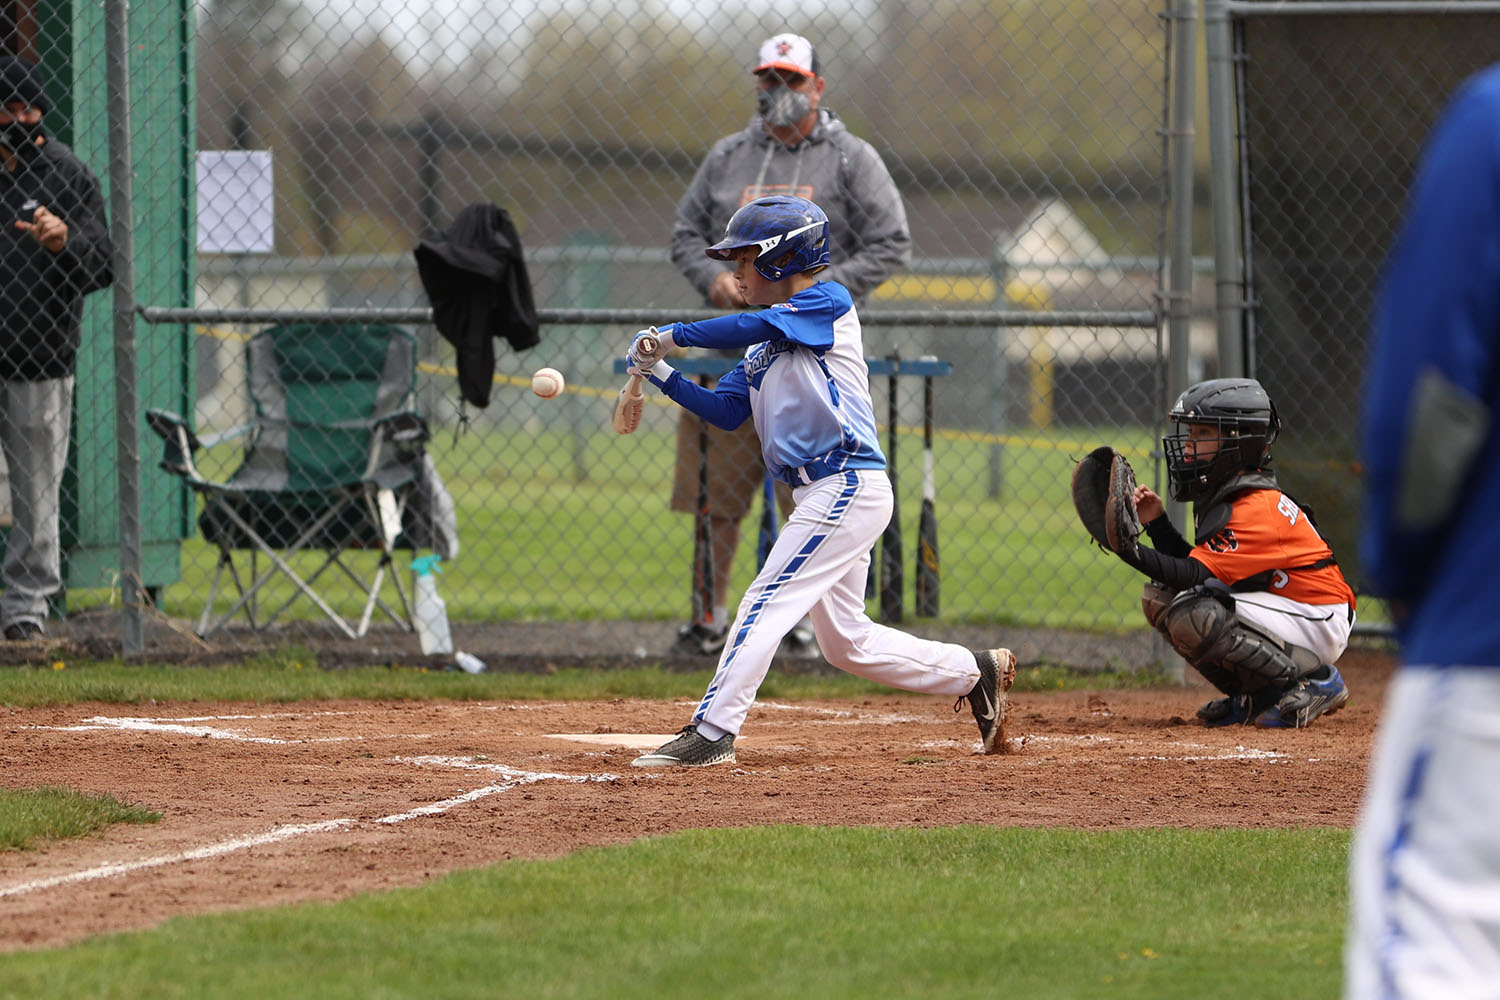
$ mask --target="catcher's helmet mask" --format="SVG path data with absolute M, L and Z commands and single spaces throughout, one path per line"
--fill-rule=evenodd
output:
M 734 213 L 726 226 L 724 238 L 704 251 L 708 257 L 719 260 L 733 260 L 736 251 L 749 247 L 759 248 L 753 266 L 767 281 L 776 282 L 791 274 L 820 270 L 829 264 L 828 219 L 822 209 L 808 199 L 779 195 L 759 198 L 747 203 Z
M 1176 432 L 1161 438 L 1167 463 L 1172 500 L 1194 502 L 1209 498 L 1228 481 L 1244 472 L 1266 469 L 1271 461 L 1270 448 L 1282 426 L 1274 406 L 1264 388 L 1255 379 L 1227 378 L 1197 383 L 1183 392 L 1168 414 Z M 1217 438 L 1197 438 L 1189 445 L 1191 425 L 1215 427 Z M 1197 457 L 1208 450 L 1197 443 L 1214 439 L 1217 446 L 1210 457 Z

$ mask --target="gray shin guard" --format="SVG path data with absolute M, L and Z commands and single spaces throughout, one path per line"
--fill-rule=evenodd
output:
M 1180 650 L 1168 631 L 1166 623 L 1166 613 L 1177 593 L 1152 580 L 1145 585 L 1142 596 L 1142 610 L 1149 624 L 1159 631 L 1181 654 Z M 1192 663 L 1193 667 L 1218 690 L 1225 695 L 1236 696 L 1242 693 L 1244 687 L 1236 676 L 1212 664 Z
M 1268 687 L 1280 691 L 1318 668 L 1319 658 L 1309 650 L 1278 639 L 1239 619 L 1232 609 L 1232 596 L 1203 588 L 1191 588 L 1175 595 L 1161 616 L 1159 628 L 1171 644 L 1195 669 L 1226 694 L 1252 693 Z
M 1143 613 L 1151 626 L 1165 634 L 1163 620 L 1167 609 L 1170 605 L 1175 593 L 1155 581 L 1148 581 L 1144 587 L 1141 600 Z

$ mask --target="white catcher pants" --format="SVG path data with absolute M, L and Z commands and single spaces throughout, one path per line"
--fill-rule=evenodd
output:
M 890 520 L 893 504 L 890 482 L 881 470 L 850 470 L 794 489 L 795 507 L 760 571 L 741 601 L 715 674 L 692 720 L 737 735 L 785 634 L 809 613 L 822 656 L 841 670 L 902 689 L 927 694 L 956 696 L 968 694 L 980 676 L 974 655 L 963 646 L 923 639 L 872 621 L 865 612 L 865 588 L 871 550 Z
M 1350 1000 L 1475 1000 L 1500 996 L 1500 772 L 1500 668 L 1449 667 L 1441 669 L 1404 667 L 1393 678 L 1382 715 L 1365 796 L 1355 833 L 1350 868 L 1350 918 L 1346 939 L 1344 996 Z
M 1314 652 L 1323 663 L 1334 664 L 1346 650 L 1354 619 L 1347 604 L 1310 605 L 1294 601 L 1270 592 L 1248 592 L 1235 595 L 1235 610 L 1240 619 L 1286 641 L 1296 644 Z

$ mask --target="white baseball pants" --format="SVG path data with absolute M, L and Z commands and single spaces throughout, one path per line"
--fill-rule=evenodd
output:
M 923 639 L 872 621 L 865 612 L 865 587 L 871 550 L 889 522 L 893 505 L 890 481 L 881 470 L 852 470 L 823 478 L 794 490 L 795 507 L 760 571 L 741 601 L 713 679 L 692 719 L 712 739 L 716 730 L 738 734 L 783 637 L 809 612 L 819 647 L 827 662 L 850 673 L 912 692 L 955 696 L 966 695 L 980 677 L 974 655 L 963 646 Z
M 1346 938 L 1344 996 L 1350 1000 L 1476 999 L 1500 996 L 1500 772 L 1500 668 L 1451 667 L 1440 669 L 1403 667 L 1391 683 L 1377 735 L 1377 743 L 1351 853 L 1349 926 Z

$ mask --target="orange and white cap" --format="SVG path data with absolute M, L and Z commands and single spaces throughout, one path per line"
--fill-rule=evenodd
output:
M 770 69 L 784 70 L 808 76 L 817 76 L 817 57 L 812 43 L 804 37 L 789 33 L 782 33 L 767 40 L 760 46 L 758 61 L 752 72 L 757 73 Z

